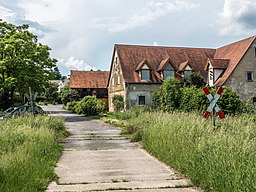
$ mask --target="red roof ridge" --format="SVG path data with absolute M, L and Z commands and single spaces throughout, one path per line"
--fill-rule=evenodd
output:
M 168 48 L 183 49 L 199 49 L 206 50 L 204 49 L 211 50 L 216 50 L 215 48 L 197 47 L 190 47 L 176 46 L 160 45 L 150 45 L 134 44 L 115 44 L 115 47 L 140 47 L 153 48 L 157 47 L 158 48 Z

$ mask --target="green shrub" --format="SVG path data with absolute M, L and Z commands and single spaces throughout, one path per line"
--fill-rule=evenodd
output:
M 207 98 L 202 89 L 199 89 L 194 86 L 190 86 L 192 87 L 183 87 L 181 92 L 180 105 L 180 109 L 183 111 L 187 112 L 196 110 L 197 111 L 202 111 L 206 109 L 209 104 L 209 102 Z
M 168 77 L 163 83 L 159 89 L 153 94 L 153 99 L 152 99 L 154 107 L 155 106 L 159 106 L 160 109 L 164 111 L 172 111 L 179 108 L 180 103 L 181 91 L 179 82 L 177 79 Z
M 79 114 L 83 114 L 89 116 L 93 115 L 97 115 L 103 112 L 105 108 L 105 103 L 92 96 L 85 96 L 82 100 L 78 101 L 74 101 L 70 102 L 67 103 L 67 109 Z
M 74 112 L 76 110 L 74 108 L 78 101 L 70 101 L 72 102 L 68 102 L 66 108 L 68 110 L 70 110 Z
M 79 96 L 78 92 L 75 90 L 66 88 L 66 89 L 63 90 L 61 94 L 61 100 L 64 105 L 67 105 L 68 102 L 74 101 L 78 100 Z
M 222 110 L 225 114 L 237 114 L 241 112 L 242 104 L 242 102 L 239 96 L 236 92 L 231 89 L 233 88 L 227 87 L 229 88 L 225 88 L 217 103 Z M 217 90 L 211 90 L 213 96 Z
M 124 108 L 124 100 L 122 95 L 114 95 L 112 99 L 112 101 L 114 105 L 114 111 L 119 112 L 123 110 Z

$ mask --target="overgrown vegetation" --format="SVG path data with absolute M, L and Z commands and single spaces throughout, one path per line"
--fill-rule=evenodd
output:
M 143 107 L 135 108 L 123 113 L 119 113 L 111 114 L 111 118 L 116 118 L 122 122 L 126 122 L 128 130 L 128 132 L 136 132 L 133 136 L 133 140 L 140 140 L 147 151 L 166 163 L 189 177 L 195 185 L 199 186 L 206 191 L 256 191 L 256 153 L 255 149 L 256 139 L 256 115 L 243 114 L 238 116 L 228 116 L 223 120 L 217 120 L 215 129 L 212 127 L 210 122 L 204 119 L 196 113 L 192 112 L 188 113 L 174 111 L 170 113 L 162 112 L 155 112 Z
M 48 185 L 49 181 L 58 179 L 54 173 L 54 167 L 61 154 L 62 148 L 58 143 L 58 139 L 67 135 L 67 133 L 64 128 L 63 119 L 54 117 L 40 116 L 27 116 L 23 117 L 10 119 L 0 121 L 0 191 L 9 192 L 18 191 L 22 192 L 33 191 L 44 191 Z
M 78 101 L 74 101 L 67 103 L 67 109 L 79 114 L 82 114 L 88 116 L 97 115 L 103 112 L 105 108 L 105 103 L 92 96 L 85 96 L 82 100 Z
M 119 112 L 123 110 L 124 108 L 124 99 L 122 95 L 114 95 L 112 99 L 112 101 L 114 105 L 114 111 Z
M 202 89 L 203 88 L 197 88 L 195 85 L 183 86 L 175 79 L 173 78 L 169 78 L 164 81 L 160 88 L 154 92 L 153 97 L 153 105 L 158 109 L 165 112 L 171 112 L 177 110 L 186 112 L 191 111 L 201 111 L 206 109 L 209 104 L 209 102 Z M 247 101 L 247 106 L 241 101 L 237 93 L 230 88 L 225 88 L 219 100 L 218 99 L 218 104 L 225 114 L 236 114 L 244 111 L 244 107 L 248 108 L 249 103 Z M 217 89 L 211 89 L 212 96 L 216 94 Z
M 69 102 L 77 101 L 79 97 L 79 93 L 75 90 L 74 89 L 70 89 L 70 85 L 68 83 L 68 85 L 64 87 L 64 89 L 61 93 L 61 99 L 62 103 L 66 106 L 68 103 Z

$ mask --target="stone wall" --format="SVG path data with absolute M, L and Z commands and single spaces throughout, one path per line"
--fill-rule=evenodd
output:
M 159 88 L 161 84 L 148 84 L 150 83 L 145 84 L 135 83 L 136 84 L 131 83 L 129 84 L 127 84 L 126 102 L 127 108 L 137 105 L 139 105 L 139 96 L 144 96 L 145 98 L 145 105 L 152 105 L 152 95 L 155 90 Z

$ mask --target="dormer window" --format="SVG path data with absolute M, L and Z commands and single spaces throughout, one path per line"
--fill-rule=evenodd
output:
M 190 76 L 192 70 L 187 64 L 187 66 L 184 71 L 184 79 L 188 80 Z
M 169 77 L 175 77 L 175 71 L 172 65 L 170 64 L 172 63 L 168 63 L 165 65 L 165 69 L 163 71 L 163 79 L 167 79 Z
M 150 70 L 147 65 L 144 65 L 141 70 L 141 80 L 150 80 Z

